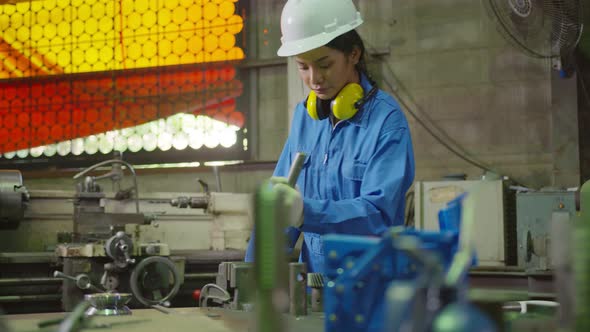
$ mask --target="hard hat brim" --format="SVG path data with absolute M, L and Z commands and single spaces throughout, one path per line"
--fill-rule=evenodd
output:
M 324 46 L 337 37 L 356 28 L 363 23 L 362 19 L 359 19 L 349 25 L 343 26 L 336 30 L 329 33 L 323 33 L 303 39 L 295 41 L 283 43 L 277 52 L 277 56 L 286 57 L 297 55 Z

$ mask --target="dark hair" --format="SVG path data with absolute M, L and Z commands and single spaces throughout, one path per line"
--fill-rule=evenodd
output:
M 359 61 L 356 65 L 356 69 L 361 73 L 365 74 L 371 83 L 372 85 L 376 85 L 374 81 L 368 71 L 365 59 L 365 48 L 364 43 L 361 38 L 357 31 L 353 29 L 335 38 L 325 45 L 327 47 L 338 50 L 342 52 L 347 55 L 351 54 L 354 48 L 357 47 L 360 49 L 361 53 Z

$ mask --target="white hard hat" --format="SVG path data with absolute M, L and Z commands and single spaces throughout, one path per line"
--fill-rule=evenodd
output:
M 290 56 L 300 54 L 325 45 L 335 38 L 345 33 L 354 29 L 363 23 L 362 17 L 351 0 L 289 0 L 284 6 L 281 17 L 281 29 L 282 35 L 281 40 L 282 44 L 277 53 L 280 56 Z

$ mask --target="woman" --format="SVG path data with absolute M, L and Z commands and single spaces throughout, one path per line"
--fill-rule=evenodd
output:
M 296 218 L 287 232 L 292 247 L 302 231 L 304 237 L 300 260 L 307 263 L 309 272 L 323 272 L 324 256 L 321 236 L 330 233 L 379 236 L 392 225 L 402 225 L 404 221 L 405 194 L 414 179 L 414 158 L 408 123 L 398 104 L 393 98 L 377 88 L 366 71 L 364 45 L 356 29 L 363 21 L 351 0 L 289 0 L 283 9 L 281 19 L 282 45 L 278 51 L 278 56 L 294 56 L 301 79 L 311 91 L 308 97 L 296 106 L 290 133 L 274 172 L 274 177 L 286 177 L 297 151 L 308 155 L 296 184 L 302 195 L 302 218 Z M 252 237 L 246 255 L 246 262 L 254 259 L 254 241 Z M 281 184 L 274 187 L 293 191 L 292 195 L 299 196 L 297 190 Z

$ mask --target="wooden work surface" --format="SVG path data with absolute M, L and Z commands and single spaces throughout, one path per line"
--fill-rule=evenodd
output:
M 92 317 L 89 322 L 88 328 L 84 328 L 83 331 L 142 332 L 167 332 L 190 331 L 225 332 L 240 332 L 255 331 L 254 313 L 249 312 L 233 311 L 217 308 L 172 308 L 170 314 L 165 314 L 153 309 L 134 309 L 132 315 L 103 317 L 99 316 Z M 43 321 L 64 317 L 66 313 L 43 313 L 38 314 L 6 315 L 2 317 L 8 326 L 8 332 L 52 332 L 57 331 L 57 325 L 39 329 L 38 324 Z M 323 331 L 323 314 L 314 314 L 309 316 L 295 318 L 286 314 L 287 331 Z

